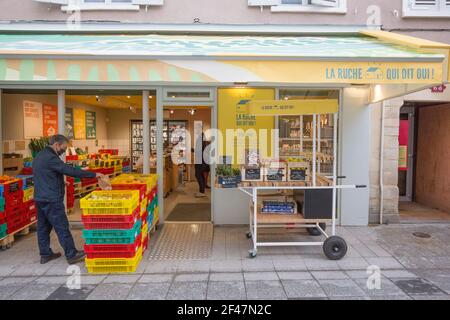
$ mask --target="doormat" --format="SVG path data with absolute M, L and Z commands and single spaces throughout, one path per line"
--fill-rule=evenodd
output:
M 211 203 L 178 203 L 175 207 L 171 212 L 166 220 L 166 222 L 211 222 Z
M 173 223 L 169 224 L 165 224 L 161 232 L 158 236 L 155 244 L 150 251 L 150 255 L 149 260 L 174 260 L 209 259 L 211 255 L 213 239 L 213 225 L 210 223 Z

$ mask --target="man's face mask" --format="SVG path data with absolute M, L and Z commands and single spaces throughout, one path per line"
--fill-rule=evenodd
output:
M 58 156 L 61 156 L 66 153 L 67 147 L 61 146 L 60 146 L 59 150 L 57 152 Z

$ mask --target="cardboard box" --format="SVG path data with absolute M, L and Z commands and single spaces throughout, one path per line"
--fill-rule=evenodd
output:
M 3 168 L 5 172 L 8 171 L 13 171 L 15 170 L 20 172 L 23 168 L 23 156 L 20 154 L 3 154 Z

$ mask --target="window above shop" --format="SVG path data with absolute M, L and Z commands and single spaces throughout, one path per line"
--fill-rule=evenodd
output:
M 141 5 L 143 6 L 158 5 L 163 5 L 164 0 L 34 0 L 34 1 L 51 4 L 57 4 L 61 5 L 61 11 L 99 11 L 103 10 L 138 11 Z
M 343 14 L 347 12 L 347 0 L 248 0 L 248 6 L 270 6 L 272 12 L 301 12 L 324 13 L 341 13 Z
M 403 17 L 450 17 L 450 0 L 403 0 Z

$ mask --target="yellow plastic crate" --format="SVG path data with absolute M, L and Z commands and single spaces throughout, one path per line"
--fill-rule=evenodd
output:
M 94 191 L 90 194 L 80 200 L 80 207 L 82 210 L 84 215 L 128 215 L 132 214 L 139 204 L 139 190 L 109 190 L 107 191 Z
M 101 167 L 106 168 L 113 168 L 115 165 L 115 160 L 104 160 L 103 162 L 103 166 Z
M 141 216 L 147 211 L 148 199 L 146 198 L 144 198 L 141 203 L 140 206 L 141 204 Z
M 123 174 L 115 178 L 118 181 L 131 181 L 127 183 L 137 183 L 141 182 L 146 184 L 147 188 L 147 193 L 149 193 L 156 185 L 157 187 L 157 175 L 155 174 L 143 175 L 145 174 L 126 173 L 128 174 Z
M 138 251 L 136 253 L 135 257 L 131 258 L 103 258 L 89 259 L 87 258 L 85 259 L 86 267 L 113 267 L 128 266 L 132 266 L 136 264 L 142 256 L 142 247 L 139 247 Z
M 145 223 L 145 224 L 142 229 L 142 241 L 143 243 L 145 239 L 148 235 L 148 232 L 149 228 L 148 223 Z
M 31 187 L 23 191 L 23 202 L 27 202 L 34 199 L 34 187 Z
M 134 258 L 126 259 L 85 259 L 87 269 L 89 273 L 101 274 L 114 273 L 132 273 L 136 272 L 137 267 L 142 259 L 142 247 L 141 245 Z

